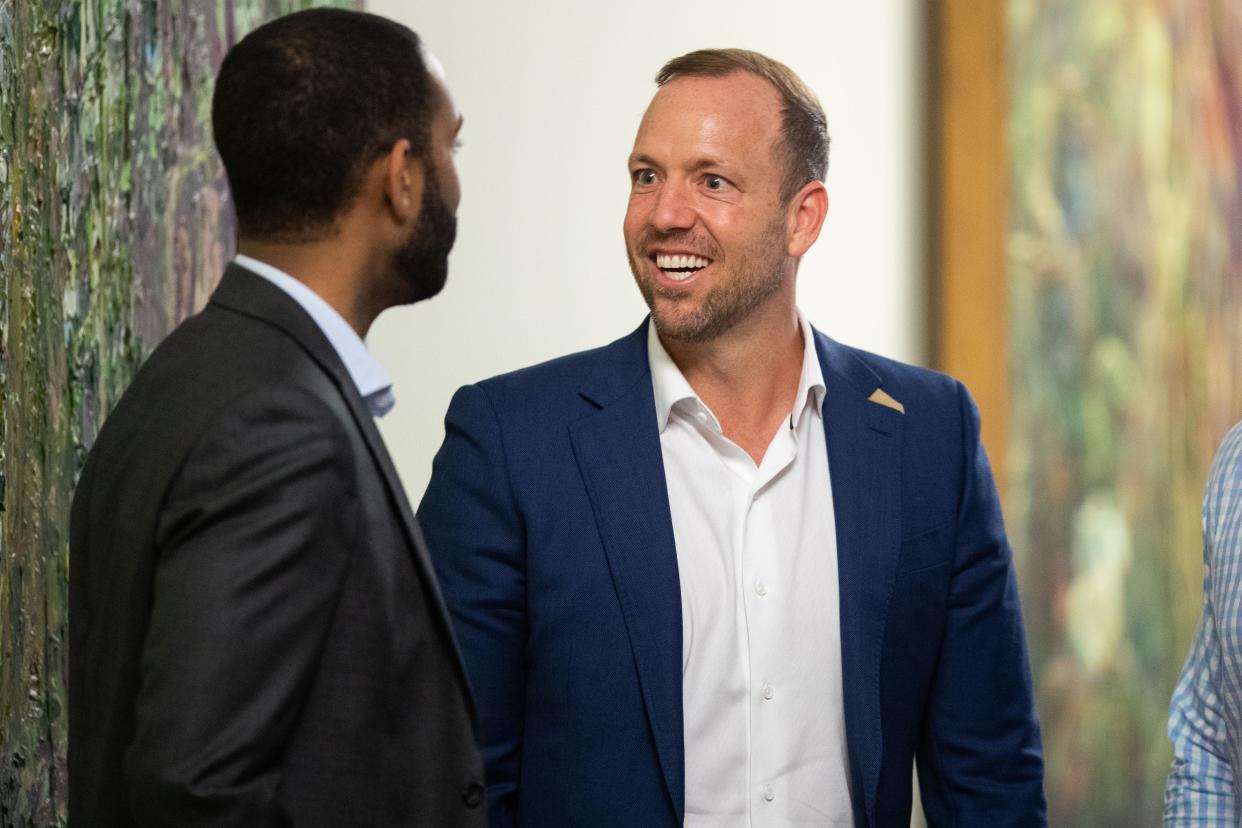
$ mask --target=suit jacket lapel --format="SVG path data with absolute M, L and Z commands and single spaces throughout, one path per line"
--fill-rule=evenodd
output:
M 816 344 L 825 379 L 824 415 L 837 534 L 842 664 L 847 743 L 856 809 L 861 798 L 868 824 L 874 824 L 876 799 L 883 748 L 880 703 L 881 654 L 900 547 L 900 463 L 904 414 L 867 398 L 882 384 L 880 378 L 847 348 L 816 332 Z
M 298 342 L 308 354 L 333 380 L 350 410 L 395 505 L 410 548 L 415 565 L 427 587 L 427 596 L 431 606 L 431 616 L 454 651 L 457 672 L 464 688 L 469 687 L 464 668 L 426 545 L 392 461 L 370 411 L 333 347 L 311 317 L 286 293 L 266 280 L 235 264 L 230 264 L 210 301 L 256 319 L 279 327 Z M 468 708 L 477 730 L 477 712 L 467 691 Z
M 600 408 L 570 426 L 572 444 L 592 507 L 628 632 L 666 786 L 679 818 L 684 812 L 684 744 L 682 708 L 682 622 L 677 559 L 646 347 L 646 323 L 636 331 L 603 351 L 598 368 L 582 391 L 582 396 Z

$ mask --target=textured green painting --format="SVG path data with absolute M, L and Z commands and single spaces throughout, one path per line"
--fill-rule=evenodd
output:
M 202 305 L 232 251 L 233 230 L 226 185 L 210 140 L 210 100 L 213 76 L 228 46 L 260 21 L 311 4 L 302 0 L 0 0 L 0 431 L 0 774 L 0 825 L 47 826 L 65 821 L 66 781 L 65 650 L 69 506 L 76 473 L 102 421 L 151 347 L 179 321 Z
M 1008 0 L 1010 73 L 1011 213 L 1007 246 L 1013 323 L 1013 427 L 1006 510 L 1020 571 L 1047 757 L 1050 824 L 1060 826 L 1157 826 L 1161 821 L 1163 783 L 1172 754 L 1164 734 L 1168 701 L 1197 622 L 1202 586 L 1200 507 L 1206 471 L 1215 446 L 1242 412 L 1242 5 L 1235 0 Z

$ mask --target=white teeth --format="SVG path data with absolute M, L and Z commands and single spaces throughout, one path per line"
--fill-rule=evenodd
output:
M 675 255 L 657 254 L 656 259 L 657 266 L 663 269 L 681 269 L 692 268 L 696 269 L 705 267 L 711 262 L 703 257 L 691 255 Z
M 694 273 L 690 271 L 670 272 L 666 271 L 666 275 L 674 281 L 683 281 L 689 278 Z

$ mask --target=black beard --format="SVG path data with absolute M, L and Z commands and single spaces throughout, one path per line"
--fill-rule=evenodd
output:
M 424 160 L 425 181 L 418 219 L 408 242 L 394 254 L 393 269 L 402 282 L 412 289 L 407 300 L 412 303 L 433 297 L 443 289 L 447 279 L 449 253 L 454 245 L 456 234 L 456 218 L 444 201 L 439 190 L 437 172 L 429 160 Z

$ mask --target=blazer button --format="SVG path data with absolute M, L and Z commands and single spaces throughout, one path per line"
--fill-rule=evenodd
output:
M 464 789 L 462 795 L 462 800 L 465 805 L 471 808 L 475 808 L 482 804 L 484 797 L 484 789 L 482 785 L 476 781 L 472 781 Z

